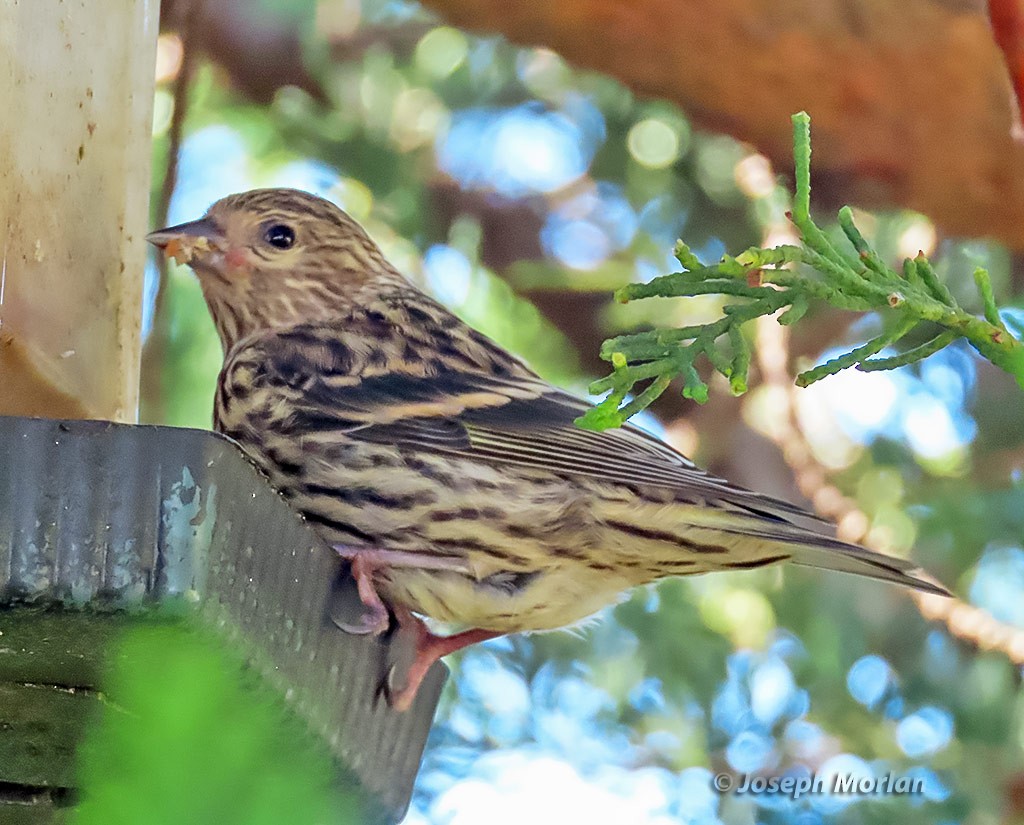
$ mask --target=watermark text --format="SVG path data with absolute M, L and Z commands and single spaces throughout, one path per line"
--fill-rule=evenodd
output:
M 806 796 L 827 794 L 845 796 L 895 796 L 924 794 L 924 777 L 887 774 L 879 776 L 869 776 L 861 774 L 818 774 L 775 776 L 765 776 L 749 774 L 734 775 L 721 772 L 713 778 L 714 788 L 721 793 L 731 792 L 737 795 L 760 796 L 781 796 L 796 799 Z

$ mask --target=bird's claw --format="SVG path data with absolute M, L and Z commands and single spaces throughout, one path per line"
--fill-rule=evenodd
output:
M 405 712 L 411 708 L 417 695 L 419 686 L 418 682 L 414 685 L 407 681 L 405 685 L 399 687 L 395 684 L 397 680 L 397 667 L 393 665 L 389 670 L 387 676 L 380 686 L 380 693 L 385 699 L 390 707 L 397 712 Z
M 344 571 L 335 582 L 328 604 L 327 611 L 330 621 L 337 627 L 348 634 L 378 636 L 387 632 L 391 625 L 391 616 L 385 607 L 378 608 L 364 604 L 355 593 L 356 585 L 354 580 Z
M 383 674 L 376 693 L 378 699 L 383 698 L 390 708 L 401 712 L 409 709 L 413 703 L 424 674 L 416 675 L 424 641 L 431 635 L 422 620 L 403 608 L 397 607 L 394 614 L 395 622 L 394 630 L 389 640 Z
M 411 708 L 423 683 L 434 665 L 443 657 L 472 645 L 503 635 L 499 632 L 480 629 L 473 629 L 443 637 L 432 634 L 424 623 L 406 610 L 399 609 L 395 613 L 400 627 L 391 644 L 394 654 L 392 661 L 378 690 L 378 695 L 383 695 L 394 710 L 402 712 Z
M 339 616 L 332 616 L 335 625 L 345 632 L 354 635 L 363 635 L 380 636 L 387 632 L 391 624 L 391 617 L 386 608 L 378 608 L 364 605 L 365 609 L 352 622 Z
M 362 605 L 362 611 L 354 616 L 349 616 L 351 600 L 339 599 L 336 603 L 340 609 L 332 610 L 331 617 L 334 624 L 344 631 L 356 635 L 382 635 L 388 631 L 391 625 L 391 615 L 387 606 L 380 597 L 375 588 L 373 578 L 377 566 L 369 555 L 362 554 L 357 551 L 348 556 L 351 578 L 346 580 L 355 583 L 359 599 Z M 340 548 L 336 548 L 341 556 L 346 557 Z
M 473 629 L 445 637 L 434 635 L 421 620 L 405 607 L 396 606 L 394 612 L 397 628 L 389 643 L 389 657 L 384 676 L 377 690 L 377 697 L 383 697 L 394 710 L 401 712 L 411 708 L 422 684 L 434 664 L 443 657 L 471 645 L 503 634 L 483 629 Z M 344 631 L 359 635 L 381 635 L 392 627 L 392 613 L 377 593 L 373 580 L 374 572 L 387 566 L 389 558 L 410 562 L 408 554 L 335 546 L 336 552 L 350 563 L 351 577 L 346 577 L 340 586 L 350 586 L 355 583 L 363 609 L 357 616 L 350 618 L 332 610 L 331 620 Z M 339 598 L 338 603 L 347 609 L 353 600 Z M 425 559 L 413 559 L 418 567 L 424 567 Z

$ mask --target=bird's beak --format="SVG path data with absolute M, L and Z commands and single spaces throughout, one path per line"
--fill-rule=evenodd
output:
M 223 233 L 213 220 L 207 217 L 197 220 L 158 230 L 148 234 L 146 240 L 156 246 L 165 250 L 175 242 L 183 248 L 193 248 L 197 242 L 204 240 L 212 247 L 220 245 L 225 239 Z

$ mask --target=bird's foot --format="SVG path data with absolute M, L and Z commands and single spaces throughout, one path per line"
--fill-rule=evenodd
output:
M 387 631 L 391 624 L 391 617 L 387 606 L 378 594 L 373 581 L 374 574 L 380 567 L 379 561 L 373 558 L 373 551 L 360 552 L 351 548 L 335 547 L 339 554 L 349 559 L 350 573 L 356 584 L 360 601 L 365 609 L 353 620 L 334 616 L 334 623 L 346 632 L 358 635 L 381 635 Z M 346 555 L 343 551 L 352 551 Z
M 395 606 L 391 612 L 378 593 L 373 580 L 376 572 L 390 568 L 408 568 L 466 573 L 466 559 L 455 557 L 435 556 L 418 553 L 336 545 L 333 549 L 350 564 L 350 571 L 364 609 L 361 615 L 353 621 L 336 616 L 332 619 L 341 629 L 354 634 L 381 635 L 390 628 L 392 611 L 398 623 L 398 636 L 391 641 L 399 659 L 388 668 L 387 676 L 381 689 L 391 707 L 400 712 L 408 710 L 412 705 L 420 687 L 434 663 L 443 657 L 472 645 L 501 636 L 502 632 L 475 628 L 449 636 L 439 636 L 431 632 L 424 622 L 404 607 Z
M 377 572 L 400 568 L 466 573 L 469 565 L 464 558 L 412 552 L 340 545 L 332 546 L 338 555 L 349 562 L 351 575 L 356 583 L 360 600 L 365 608 L 362 614 L 354 620 L 338 617 L 333 618 L 336 625 L 347 632 L 360 635 L 381 635 L 389 629 L 391 622 L 388 608 L 379 595 L 374 584 L 374 577 Z
M 388 672 L 387 680 L 382 688 L 390 706 L 397 711 L 403 712 L 411 708 L 421 685 L 433 665 L 443 657 L 472 645 L 505 635 L 501 632 L 478 628 L 468 630 L 449 636 L 439 636 L 431 632 L 423 621 L 404 609 L 397 609 L 396 613 L 401 631 L 415 634 L 416 639 L 412 660 L 404 670 L 404 674 L 400 674 L 398 665 L 393 665 Z

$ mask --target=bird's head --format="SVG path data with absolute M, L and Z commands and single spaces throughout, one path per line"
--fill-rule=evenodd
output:
M 258 189 L 225 197 L 214 204 L 201 219 L 155 231 L 146 238 L 180 263 L 187 263 L 196 272 L 226 352 L 238 340 L 259 331 L 336 318 L 386 285 L 404 282 L 359 224 L 335 205 L 310 193 L 289 189 Z

